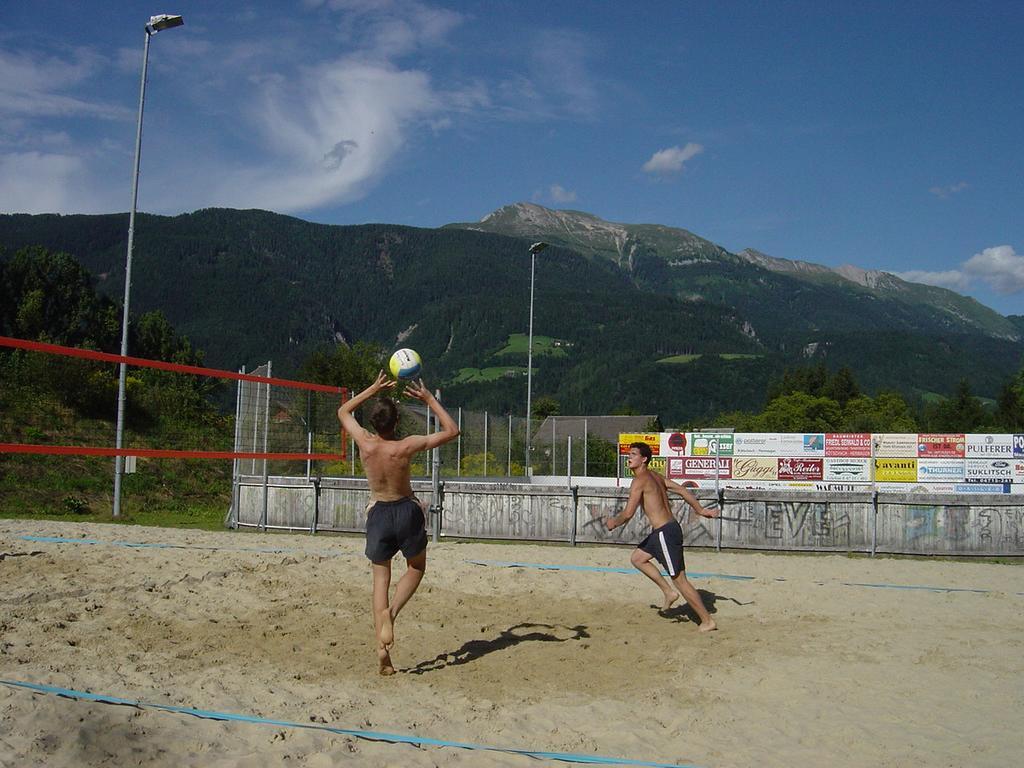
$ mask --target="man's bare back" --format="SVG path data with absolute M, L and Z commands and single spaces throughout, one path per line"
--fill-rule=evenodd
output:
M 371 560 L 373 575 L 373 604 L 379 671 L 383 676 L 395 673 L 389 652 L 394 640 L 394 622 L 402 608 L 416 590 L 426 568 L 426 540 L 424 510 L 412 494 L 410 461 L 414 454 L 440 446 L 458 437 L 459 431 L 456 423 L 421 381 L 408 382 L 404 394 L 422 401 L 438 418 L 441 429 L 428 435 L 414 435 L 399 439 L 394 435 L 398 425 L 398 407 L 389 400 L 378 401 L 370 418 L 379 432 L 375 435 L 358 423 L 353 414 L 359 406 L 381 391 L 394 388 L 396 383 L 381 370 L 375 382 L 340 407 L 338 413 L 342 428 L 352 436 L 358 446 L 369 488 L 371 504 L 367 513 L 367 557 Z M 389 600 L 391 561 L 398 550 L 405 556 L 408 568 L 397 584 L 394 601 Z

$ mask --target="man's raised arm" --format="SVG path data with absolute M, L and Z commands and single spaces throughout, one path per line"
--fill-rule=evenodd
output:
M 379 392 L 394 387 L 395 383 L 381 369 L 375 381 L 366 388 L 341 405 L 338 410 L 338 415 L 342 428 L 354 437 L 358 443 L 361 436 L 364 432 L 363 428 L 359 425 L 354 416 L 355 410 L 367 400 Z
M 460 431 L 456 422 L 421 380 L 411 381 L 406 386 L 405 393 L 414 398 L 422 401 L 437 416 L 441 426 L 440 430 L 425 436 L 422 443 L 417 441 L 416 450 L 428 450 L 450 442 L 459 436 Z

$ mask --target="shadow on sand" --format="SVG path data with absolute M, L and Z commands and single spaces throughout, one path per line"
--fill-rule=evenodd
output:
M 401 671 L 413 674 L 421 674 L 471 662 L 491 653 L 513 647 L 524 642 L 567 642 L 571 640 L 582 640 L 590 637 L 585 626 L 568 627 L 557 625 L 522 623 L 501 631 L 497 637 L 492 639 L 468 641 L 455 651 L 440 654 L 433 659 L 421 662 L 415 666 Z
M 699 624 L 699 620 L 694 611 L 684 600 L 680 599 L 671 609 L 658 611 L 660 615 L 679 623 L 688 622 Z M 751 605 L 753 601 L 744 603 L 733 598 L 719 595 L 709 590 L 703 589 L 697 590 L 709 613 L 714 615 L 717 611 L 716 603 L 721 600 L 726 600 L 734 603 L 739 606 Z M 660 607 L 652 604 L 655 609 Z

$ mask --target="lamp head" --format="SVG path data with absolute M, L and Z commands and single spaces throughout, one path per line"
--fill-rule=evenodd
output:
M 183 17 L 180 15 L 160 14 L 151 17 L 146 27 L 146 31 L 150 34 L 155 34 L 156 32 L 172 28 L 183 25 Z
M 537 242 L 530 246 L 529 250 L 533 255 L 540 252 L 547 248 L 549 244 L 545 242 Z

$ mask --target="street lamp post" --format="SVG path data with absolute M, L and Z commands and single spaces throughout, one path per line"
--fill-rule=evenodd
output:
M 547 248 L 548 244 L 544 242 L 538 242 L 531 245 L 529 249 L 531 256 L 530 297 L 529 329 L 528 340 L 528 380 L 526 424 L 527 429 L 526 444 L 526 462 L 524 471 L 528 477 L 531 473 L 532 427 L 531 400 L 532 396 L 532 346 L 533 330 L 535 259 L 537 254 Z
M 129 307 L 135 218 L 136 214 L 144 104 L 146 84 L 149 44 L 151 36 L 157 32 L 183 25 L 183 18 L 179 15 L 160 14 L 151 17 L 145 28 L 145 36 L 132 183 L 132 195 L 130 211 L 126 261 L 121 347 L 121 357 L 127 356 L 128 348 Z M 122 478 L 124 467 L 124 457 L 120 453 L 123 442 L 127 365 L 123 360 L 120 365 L 119 376 L 116 433 L 115 446 L 118 452 L 115 459 L 113 514 L 115 518 L 120 516 Z

